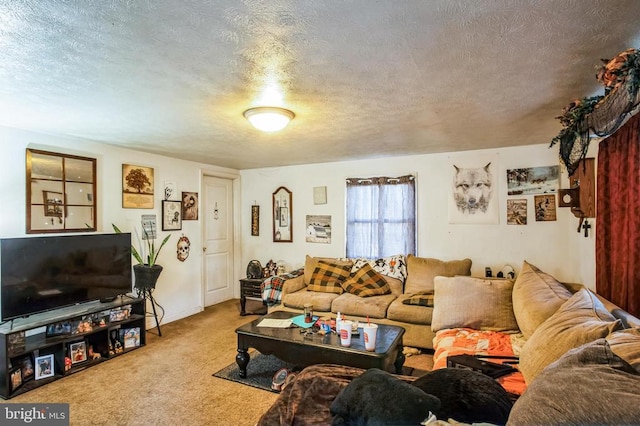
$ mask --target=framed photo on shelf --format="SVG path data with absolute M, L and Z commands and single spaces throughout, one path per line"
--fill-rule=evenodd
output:
M 21 367 L 15 367 L 9 370 L 10 382 L 10 387 L 12 392 L 19 388 L 22 385 L 23 381 Z
M 14 366 L 21 368 L 22 376 L 22 381 L 23 383 L 33 379 L 34 377 L 34 370 L 32 358 L 31 354 L 18 358 L 14 362 Z
M 79 341 L 81 342 L 69 343 L 69 356 L 71 359 L 71 363 L 74 364 L 86 361 L 87 359 L 87 350 L 85 341 Z
M 120 341 L 122 341 L 125 350 L 141 346 L 140 345 L 140 327 L 133 327 L 135 328 L 124 329 L 120 329 Z
M 54 376 L 54 354 L 49 354 L 47 355 L 39 356 L 35 358 L 36 369 L 35 370 L 35 379 L 38 380 Z
M 162 231 L 178 230 L 182 230 L 182 205 L 181 201 L 163 200 L 162 205 Z
M 68 335 L 72 333 L 72 321 L 62 321 L 47 325 L 46 332 L 46 336 L 49 337 L 63 335 Z

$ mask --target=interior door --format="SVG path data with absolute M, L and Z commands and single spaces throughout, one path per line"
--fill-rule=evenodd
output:
M 204 274 L 205 280 L 204 298 L 205 306 L 216 304 L 233 298 L 233 291 L 234 285 L 233 280 L 234 250 L 233 227 L 233 201 L 232 180 L 216 177 L 204 176 L 204 213 L 205 239 L 204 254 L 205 270 Z

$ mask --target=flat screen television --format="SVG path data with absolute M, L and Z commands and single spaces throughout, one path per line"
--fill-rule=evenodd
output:
M 131 259 L 131 233 L 119 233 L 117 234 L 99 234 L 8 238 L 0 240 L 0 314 L 3 321 L 80 303 L 97 300 L 110 300 L 119 295 L 131 292 L 132 286 Z

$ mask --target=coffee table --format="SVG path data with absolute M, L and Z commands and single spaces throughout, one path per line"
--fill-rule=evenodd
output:
M 300 314 L 290 312 L 278 311 L 259 318 L 236 329 L 237 337 L 237 348 L 236 363 L 238 364 L 240 377 L 246 377 L 248 364 L 250 360 L 248 349 L 253 348 L 264 354 L 272 354 L 282 360 L 300 367 L 317 364 L 335 364 L 344 365 L 366 369 L 373 368 L 388 370 L 393 364 L 396 373 L 400 374 L 405 358 L 403 352 L 402 338 L 405 331 L 402 327 L 382 324 L 378 324 L 378 328 L 375 351 L 366 351 L 364 346 L 363 333 L 358 336 L 354 336 L 350 347 L 341 347 L 339 335 L 333 333 L 322 335 L 315 333 L 302 333 L 305 329 L 294 326 L 287 328 L 257 327 L 264 318 L 283 319 L 291 318 Z

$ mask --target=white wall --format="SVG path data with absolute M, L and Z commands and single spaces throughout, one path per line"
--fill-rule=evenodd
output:
M 111 222 L 125 231 L 140 229 L 140 215 L 155 213 L 160 221 L 163 181 L 175 181 L 178 191 L 196 191 L 201 193 L 201 174 L 206 173 L 240 177 L 240 199 L 233 204 L 241 210 L 238 215 L 241 238 L 236 251 L 241 257 L 241 268 L 234 275 L 244 275 L 244 266 L 253 258 L 265 264 L 269 259 L 286 261 L 289 269 L 303 265 L 305 254 L 316 256 L 345 256 L 345 177 L 396 176 L 411 173 L 417 174 L 418 226 L 418 255 L 445 259 L 472 258 L 474 275 L 482 276 L 486 265 L 496 272 L 508 263 L 518 271 L 525 259 L 562 280 L 584 283 L 594 289 L 594 227 L 588 239 L 576 232 L 578 221 L 567 209 L 557 209 L 557 222 L 536 222 L 533 213 L 533 196 L 528 196 L 528 226 L 506 225 L 506 168 L 558 165 L 558 148 L 549 149 L 547 144 L 515 148 L 386 158 L 239 171 L 128 150 L 81 139 L 56 137 L 0 127 L 0 169 L 2 173 L 0 188 L 5 200 L 0 219 L 0 237 L 25 236 L 25 148 L 33 148 L 97 158 L 97 177 L 98 231 L 111 232 Z M 154 295 L 166 310 L 165 323 L 199 312 L 202 308 L 202 210 L 198 221 L 183 221 L 183 230 L 173 232 L 159 259 L 164 268 Z M 499 173 L 500 224 L 494 225 L 449 225 L 446 205 L 453 162 L 466 162 L 485 156 L 493 157 Z M 123 163 L 154 167 L 156 196 L 154 209 L 122 209 L 121 204 L 121 168 Z M 272 243 L 271 192 L 283 185 L 293 192 L 293 243 Z M 332 244 L 305 243 L 305 217 L 309 214 L 331 215 L 333 231 Z M 185 263 L 178 261 L 175 254 L 177 240 L 183 232 L 191 241 L 191 254 Z M 255 202 L 260 206 L 260 236 L 250 236 L 250 206 Z M 327 186 L 327 205 L 313 205 L 313 188 L 317 186 Z M 561 186 L 567 187 L 567 177 L 563 175 Z
M 567 208 L 557 208 L 557 222 L 536 222 L 533 209 L 533 196 L 506 197 L 506 169 L 555 165 L 559 163 L 557 146 L 551 149 L 545 144 L 523 147 L 411 156 L 248 170 L 241 171 L 242 181 L 242 213 L 243 261 L 245 265 L 252 259 L 258 259 L 263 265 L 269 260 L 285 260 L 289 269 L 303 266 L 305 254 L 316 256 L 345 256 L 345 178 L 350 177 L 417 175 L 418 229 L 418 255 L 446 260 L 468 257 L 473 260 L 472 275 L 484 276 L 484 267 L 490 266 L 495 274 L 507 263 L 519 271 L 524 259 L 563 281 L 581 282 L 594 289 L 594 233 L 586 239 L 576 232 L 578 221 Z M 493 193 L 499 197 L 500 220 L 498 225 L 448 224 L 447 200 L 451 189 L 452 164 L 491 158 L 499 175 L 498 189 Z M 293 194 L 293 243 L 272 243 L 271 195 L 280 186 L 286 186 Z M 332 240 L 330 244 L 305 243 L 305 217 L 310 214 L 328 215 L 332 216 Z M 506 224 L 506 198 L 526 198 L 528 202 L 528 225 L 520 226 Z M 260 205 L 260 236 L 250 235 L 250 207 L 254 202 Z M 317 186 L 327 186 L 327 205 L 313 205 L 313 188 Z M 568 180 L 564 172 L 560 182 L 563 188 L 568 187 Z
M 177 184 L 177 191 L 193 191 L 201 193 L 201 173 L 223 173 L 227 175 L 238 175 L 237 171 L 119 148 L 86 140 L 56 137 L 19 130 L 0 127 L 0 169 L 2 173 L 0 188 L 4 200 L 0 223 L 0 237 L 25 236 L 26 219 L 25 148 L 32 148 L 97 158 L 97 227 L 99 232 L 113 232 L 112 222 L 125 232 L 141 231 L 140 220 L 142 214 L 157 214 L 159 242 L 166 235 L 171 233 L 171 237 L 159 256 L 158 262 L 164 269 L 158 281 L 154 296 L 165 309 L 164 323 L 197 313 L 203 309 L 202 274 L 202 235 L 201 228 L 202 214 L 198 221 L 183 221 L 181 231 L 161 231 L 161 203 L 165 181 L 171 181 Z M 122 163 L 153 167 L 155 183 L 154 209 L 122 209 Z M 178 239 L 184 233 L 191 241 L 190 255 L 184 263 L 176 259 L 176 247 Z

